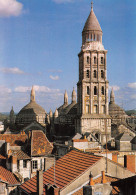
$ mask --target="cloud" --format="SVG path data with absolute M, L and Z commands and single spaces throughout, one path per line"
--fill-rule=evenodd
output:
M 14 16 L 18 16 L 22 13 L 23 5 L 23 4 L 15 0 L 0 0 L 0 17 L 7 17 Z
M 50 79 L 55 80 L 59 80 L 59 76 L 54 76 L 50 75 Z
M 58 4 L 65 3 L 70 3 L 74 1 L 75 0 L 53 0 L 54 2 Z
M 128 87 L 134 89 L 136 89 L 136 82 L 132 83 L 128 83 Z
M 0 84 L 0 89 L 1 95 L 4 94 L 2 95 L 6 95 L 12 92 L 13 91 L 9 88 L 5 86 L 1 85 Z
M 46 86 L 44 86 L 34 85 L 34 90 L 40 93 L 40 92 L 45 93 L 60 93 L 60 90 L 58 89 L 53 89 L 49 88 Z M 18 87 L 17 87 L 13 90 L 16 92 L 26 93 L 26 92 L 30 91 L 32 87 L 20 86 Z
M 25 74 L 23 71 L 16 67 L 12 68 L 1 68 L 0 71 L 6 74 Z
M 55 70 L 56 69 L 51 69 L 49 70 L 48 71 L 48 72 L 59 73 L 63 72 L 62 71 L 61 69 Z
M 113 88 L 114 91 L 119 91 L 120 89 L 120 87 L 115 85 L 113 86 L 109 86 L 109 90 L 111 90 Z

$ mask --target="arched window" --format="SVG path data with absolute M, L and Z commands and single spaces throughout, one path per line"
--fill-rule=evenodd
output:
M 93 35 L 91 33 L 91 41 L 93 41 Z
M 105 71 L 101 70 L 101 78 L 104 78 L 104 72 Z
M 101 94 L 104 95 L 104 86 L 102 86 L 101 89 Z
M 97 88 L 98 87 L 94 86 L 94 95 L 97 95 Z
M 96 35 L 94 33 L 94 41 L 96 41 Z
M 86 112 L 88 115 L 89 111 L 89 104 L 86 104 Z
M 87 70 L 86 73 L 86 77 L 89 78 L 89 70 Z
M 89 86 L 87 86 L 87 95 L 91 94 L 90 93 Z
M 94 64 L 97 64 L 96 56 L 94 56 Z
M 102 105 L 102 112 L 104 115 L 105 111 L 105 105 Z
M 94 112 L 96 115 L 97 111 L 97 105 L 94 105 Z
M 101 64 L 104 64 L 104 59 L 105 58 L 101 57 Z
M 95 69 L 94 72 L 94 78 L 97 78 L 97 73 Z
M 87 63 L 89 63 L 89 56 L 87 56 Z

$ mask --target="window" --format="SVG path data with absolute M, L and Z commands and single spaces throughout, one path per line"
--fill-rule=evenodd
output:
M 96 55 L 94 58 L 94 64 L 97 64 L 96 59 Z
M 98 87 L 94 86 L 94 95 L 97 95 L 97 88 Z
M 96 35 L 94 33 L 94 42 L 96 39 Z
M 104 95 L 104 86 L 102 86 L 101 90 L 101 94 Z
M 25 160 L 23 160 L 23 168 L 27 168 L 27 161 Z
M 104 78 L 104 72 L 105 71 L 101 70 L 101 78 Z
M 19 171 L 19 160 L 17 160 L 17 168 Z
M 105 111 L 105 105 L 102 105 L 102 112 L 104 115 Z
M 33 162 L 33 169 L 37 169 L 38 165 L 37 167 L 37 160 L 31 162 Z
M 97 73 L 95 69 L 94 72 L 94 78 L 97 78 Z
M 89 87 L 88 85 L 87 88 L 87 95 L 91 94 L 88 92 L 90 92 Z
M 104 59 L 105 58 L 101 57 L 101 64 L 104 64 Z
M 87 63 L 89 63 L 89 56 L 87 56 Z
M 93 41 L 93 35 L 91 33 L 91 41 Z
M 94 113 L 97 113 L 97 105 L 94 105 Z
M 89 111 L 89 104 L 87 104 L 86 107 L 86 112 L 88 115 Z
M 86 77 L 89 78 L 89 70 L 87 70 L 86 73 Z

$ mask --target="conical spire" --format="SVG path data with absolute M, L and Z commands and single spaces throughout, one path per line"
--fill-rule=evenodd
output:
M 102 33 L 102 30 L 98 21 L 94 13 L 93 8 L 93 2 L 91 2 L 91 11 L 86 22 L 84 27 L 83 32 L 86 31 L 101 31 Z
M 49 113 L 50 119 L 53 115 L 51 108 Z
M 66 90 L 65 89 L 64 100 L 64 105 L 68 105 L 68 95 Z
M 110 103 L 115 103 L 115 97 L 113 89 L 113 87 L 110 94 Z
M 72 97 L 72 103 L 75 102 L 76 102 L 76 93 L 74 88 L 73 86 Z
M 10 112 L 10 123 L 14 123 L 15 119 L 15 117 L 13 107 L 13 105 Z
M 35 101 L 35 93 L 34 86 L 32 86 L 30 97 L 30 101 L 33 102 L 31 101 Z
M 57 107 L 54 114 L 55 119 L 57 116 L 58 118 L 58 112 Z

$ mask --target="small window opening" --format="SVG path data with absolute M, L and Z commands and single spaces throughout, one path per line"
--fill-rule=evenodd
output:
M 104 59 L 105 58 L 101 57 L 101 64 L 104 64 Z
M 87 56 L 87 63 L 89 63 L 89 56 Z
M 87 70 L 86 73 L 86 77 L 89 78 L 89 70 Z
M 94 78 L 97 78 L 97 73 L 95 69 L 94 72 Z
M 105 71 L 101 70 L 101 78 L 104 78 L 104 72 Z
M 101 94 L 104 95 L 104 87 L 102 86 L 101 90 Z
M 94 95 L 97 95 L 97 88 L 98 87 L 94 86 Z
M 89 87 L 88 85 L 87 88 L 87 95 L 91 94 L 88 92 L 90 92 Z
M 96 57 L 95 55 L 94 60 L 94 64 L 97 64 Z

